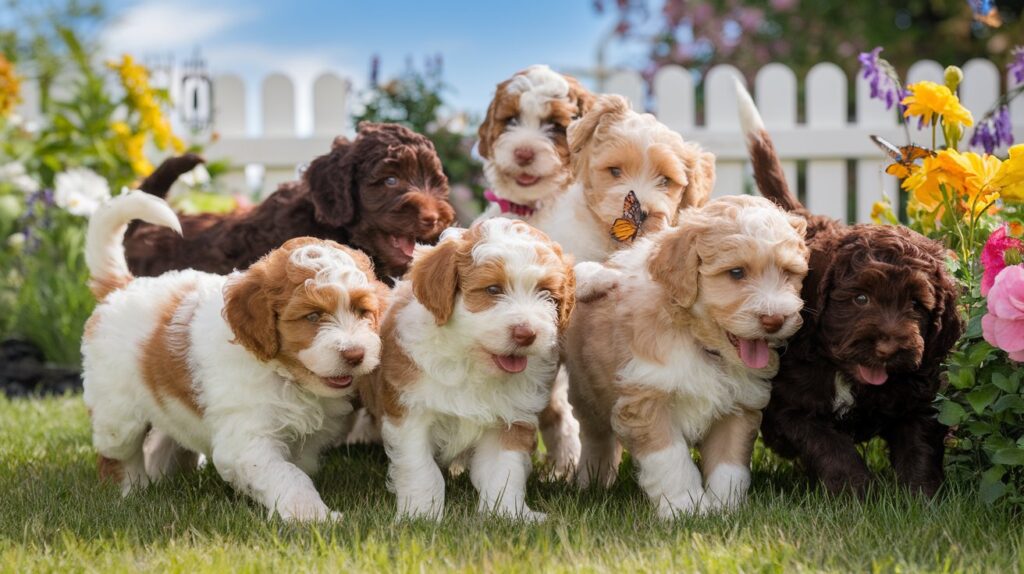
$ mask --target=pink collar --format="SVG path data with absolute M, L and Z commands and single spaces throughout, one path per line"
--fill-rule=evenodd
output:
M 529 217 L 535 212 L 536 208 L 535 206 L 520 204 L 500 197 L 492 189 L 486 189 L 484 193 L 485 199 L 499 206 L 502 214 L 510 212 L 521 217 Z

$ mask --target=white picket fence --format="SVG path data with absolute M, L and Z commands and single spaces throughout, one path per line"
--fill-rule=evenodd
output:
M 868 222 L 872 204 L 885 194 L 896 204 L 897 182 L 882 172 L 886 159 L 867 137 L 875 133 L 901 145 L 907 139 L 894 110 L 886 111 L 882 103 L 868 98 L 869 88 L 863 78 L 857 77 L 853 118 L 848 117 L 848 77 L 837 65 L 821 62 L 805 76 L 804 111 L 799 115 L 798 80 L 792 70 L 781 64 L 768 65 L 758 72 L 752 91 L 779 152 L 792 188 L 798 190 L 811 210 L 844 219 Z M 229 159 L 238 169 L 230 178 L 230 186 L 244 188 L 243 170 L 263 172 L 262 193 L 272 191 L 278 183 L 294 178 L 296 167 L 327 151 L 334 136 L 354 132 L 349 120 L 350 84 L 334 73 L 317 77 L 312 88 L 312 102 L 297 102 L 294 82 L 282 73 L 265 77 L 259 89 L 259 122 L 249 122 L 246 85 L 239 76 L 225 75 L 214 78 L 214 129 L 219 139 L 206 151 L 209 159 Z M 704 83 L 704 114 L 698 114 L 697 82 L 688 70 L 670 65 L 657 72 L 649 95 L 645 83 L 635 71 L 621 71 L 606 82 L 605 91 L 626 96 L 636 109 L 648 109 L 667 125 L 716 154 L 718 179 L 716 194 L 740 193 L 751 189 L 746 153 L 740 133 L 732 77 L 740 77 L 734 68 L 722 65 L 709 71 Z M 963 102 L 979 120 L 1001 93 L 1001 70 L 985 59 L 967 61 L 960 93 Z M 909 69 L 907 81 L 931 80 L 942 83 L 943 67 L 934 61 L 920 61 Z M 298 105 L 312 105 L 313 130 L 310 136 L 297 136 L 296 113 Z M 1024 96 L 1011 105 L 1014 139 L 1024 142 Z M 916 143 L 931 144 L 931 129 L 919 131 L 912 126 L 909 133 Z M 258 134 L 249 133 L 250 124 L 263 126 Z M 1012 78 L 1006 78 L 1009 89 L 1014 86 Z

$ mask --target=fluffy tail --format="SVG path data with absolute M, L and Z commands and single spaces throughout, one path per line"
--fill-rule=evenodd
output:
M 139 219 L 152 224 L 169 227 L 181 234 L 181 227 L 178 218 L 166 202 L 159 198 L 136 189 L 114 198 L 99 208 L 90 218 L 85 249 L 86 262 L 90 271 L 90 288 L 97 300 L 102 300 L 111 292 L 124 287 L 133 279 L 126 261 L 123 244 L 125 231 L 132 220 Z
M 139 185 L 139 189 L 157 197 L 165 199 L 171 187 L 180 176 L 190 171 L 198 165 L 205 162 L 203 158 L 195 154 L 188 153 L 180 156 L 168 158 L 162 163 Z
M 787 211 L 792 211 L 804 208 L 797 198 L 790 191 L 780 161 L 760 115 L 749 93 L 741 82 L 737 79 L 736 86 L 738 109 L 742 127 L 746 140 L 748 150 L 752 163 L 755 181 L 762 195 L 771 200 Z

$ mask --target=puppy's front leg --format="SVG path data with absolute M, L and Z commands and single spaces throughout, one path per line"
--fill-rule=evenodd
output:
M 428 415 L 411 413 L 402 418 L 396 420 L 384 415 L 381 427 L 383 442 L 390 461 L 389 472 L 389 485 L 397 494 L 397 518 L 426 518 L 439 521 L 443 513 L 445 493 L 444 478 L 435 460 L 430 431 L 432 420 Z
M 943 468 L 944 440 L 947 429 L 934 418 L 934 413 L 924 412 L 913 415 L 909 415 L 885 428 L 881 434 L 888 444 L 891 462 L 899 481 L 911 489 L 930 497 L 934 495 L 943 481 L 944 475 Z
M 737 412 L 726 416 L 713 423 L 699 448 L 701 453 L 702 469 L 706 484 L 707 502 L 730 510 L 735 508 L 745 499 L 750 483 L 750 465 L 753 446 L 756 439 L 762 416 L 760 410 L 742 409 Z
M 312 521 L 335 520 L 341 517 L 340 513 L 332 512 L 323 502 L 310 477 L 294 464 L 287 460 L 288 450 L 280 442 L 267 437 L 256 436 L 244 441 L 218 440 L 212 454 L 213 463 L 223 478 L 264 505 L 272 513 L 276 511 L 284 520 L 304 522 Z
M 764 432 L 779 436 L 795 450 L 799 458 L 812 475 L 816 476 L 830 493 L 835 494 L 848 491 L 862 497 L 871 479 L 871 472 L 857 451 L 852 437 L 839 431 L 825 419 L 812 416 L 803 416 L 791 410 L 775 411 L 770 406 L 765 412 Z
M 648 388 L 630 387 L 625 390 L 613 409 L 612 416 L 613 427 L 623 443 L 630 451 L 639 464 L 639 483 L 657 508 L 659 518 L 671 519 L 682 513 L 699 512 L 703 492 L 701 476 L 690 454 L 689 446 L 680 433 L 674 429 L 670 408 L 671 400 L 664 392 Z
M 530 454 L 536 445 L 536 429 L 532 424 L 516 423 L 497 430 L 486 432 L 476 446 L 471 463 L 470 477 L 480 496 L 478 509 L 481 513 L 492 512 L 501 515 L 533 521 L 541 521 L 547 517 L 542 513 L 533 511 L 527 507 L 525 500 L 526 481 L 531 469 Z

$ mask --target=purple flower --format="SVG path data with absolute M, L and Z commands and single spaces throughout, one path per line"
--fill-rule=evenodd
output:
M 888 110 L 896 104 L 902 100 L 906 93 L 901 87 L 895 71 L 887 61 L 879 57 L 882 47 L 876 47 L 873 51 L 861 53 L 858 58 L 860 62 L 864 78 L 868 80 L 870 88 L 870 97 L 884 101 Z
M 1017 84 L 1024 84 L 1024 46 L 1016 46 L 1011 52 L 1011 62 L 1007 65 L 1007 69 L 1013 76 Z
M 1004 105 L 978 122 L 969 143 L 971 147 L 982 147 L 986 153 L 991 154 L 1002 145 L 1008 146 L 1013 144 L 1012 126 L 1008 107 Z
M 376 87 L 379 81 L 380 63 L 380 58 L 379 54 L 374 54 L 371 59 L 370 78 L 369 77 L 371 87 Z

